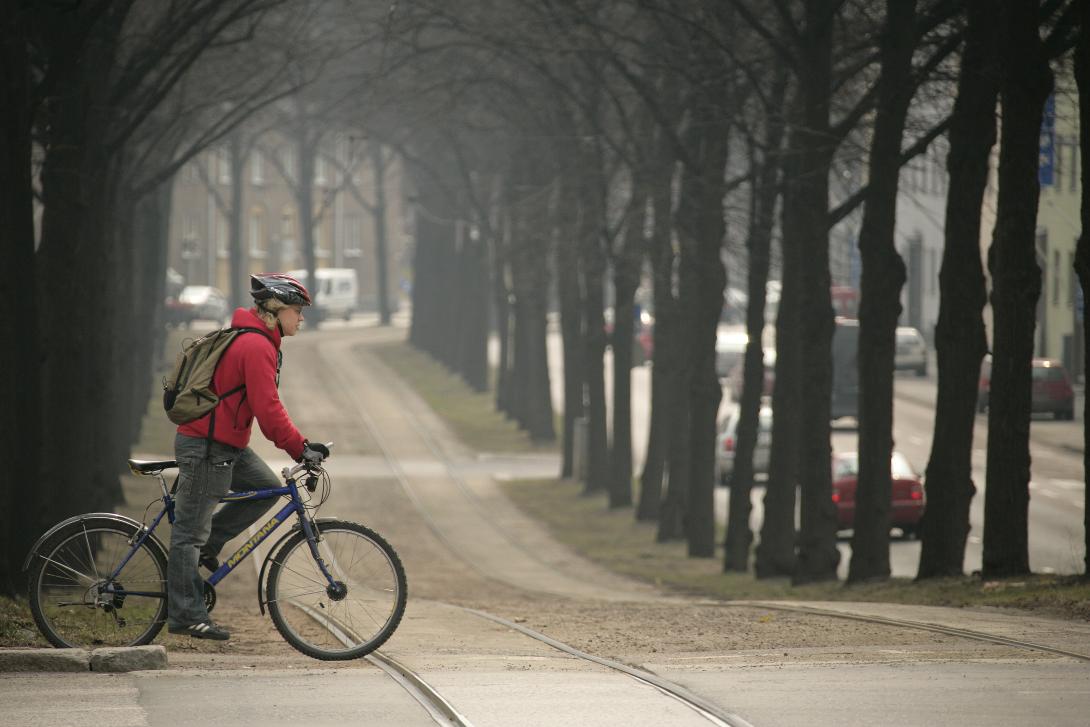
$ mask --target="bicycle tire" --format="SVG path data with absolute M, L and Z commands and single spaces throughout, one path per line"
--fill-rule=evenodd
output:
M 320 523 L 319 552 L 335 580 L 346 585 L 346 593 L 339 598 L 329 591 L 326 580 L 313 557 L 304 533 L 299 531 L 289 537 L 271 559 L 266 595 L 270 615 L 277 629 L 287 642 L 302 653 L 320 660 L 348 660 L 362 657 L 377 649 L 394 633 L 403 616 L 407 600 L 407 578 L 396 551 L 379 535 L 365 526 L 347 521 L 331 520 Z
M 131 549 L 130 539 L 139 531 L 135 525 L 108 518 L 87 518 L 74 522 L 56 532 L 36 553 L 28 575 L 28 595 L 31 612 L 40 631 L 52 645 L 62 648 L 95 648 L 111 646 L 135 646 L 150 643 L 164 626 L 166 615 L 167 559 L 160 546 L 148 540 L 144 541 L 113 580 L 106 578 Z M 130 593 L 127 589 L 158 593 L 155 597 Z

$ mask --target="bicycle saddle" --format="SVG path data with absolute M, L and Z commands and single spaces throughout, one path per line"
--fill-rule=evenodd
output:
M 166 469 L 173 468 L 177 466 L 176 460 L 148 461 L 129 459 L 128 464 L 133 473 L 143 475 L 156 473 Z

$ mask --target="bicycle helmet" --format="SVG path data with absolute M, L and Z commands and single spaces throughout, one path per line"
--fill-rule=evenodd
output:
M 260 304 L 270 299 L 275 298 L 286 305 L 295 305 L 308 306 L 312 304 L 311 298 L 305 287 L 296 279 L 288 275 L 276 273 L 265 273 L 250 276 L 251 284 L 250 294 L 256 302 Z

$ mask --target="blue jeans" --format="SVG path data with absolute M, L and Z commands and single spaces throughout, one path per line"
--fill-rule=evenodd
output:
M 282 484 L 270 468 L 249 448 L 241 450 L 224 444 L 178 434 L 175 440 L 175 456 L 179 466 L 178 487 L 175 496 L 175 518 L 171 534 L 168 573 L 168 627 L 186 626 L 210 620 L 203 599 L 204 580 L 197 569 L 201 554 L 216 556 L 225 544 L 257 520 L 275 503 L 275 499 L 229 502 L 216 511 L 218 502 L 229 490 L 244 491 L 277 487 Z

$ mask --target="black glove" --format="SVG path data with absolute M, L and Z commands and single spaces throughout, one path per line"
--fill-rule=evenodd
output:
M 304 441 L 304 449 L 301 456 L 301 461 L 311 464 L 320 464 L 324 459 L 329 457 L 329 449 L 323 444 Z

